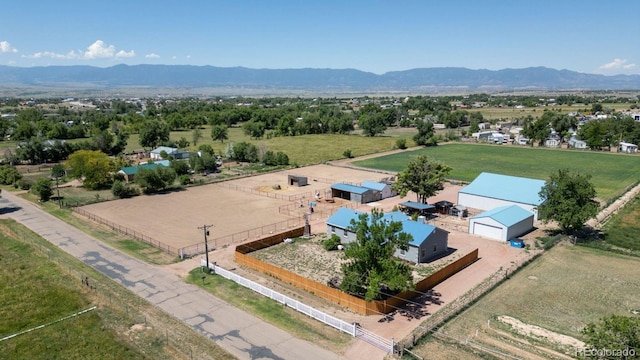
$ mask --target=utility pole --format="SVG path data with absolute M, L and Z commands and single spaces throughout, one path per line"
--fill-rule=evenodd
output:
M 213 225 L 204 225 L 200 227 L 197 228 L 203 230 L 204 236 L 205 246 L 206 262 L 207 274 L 209 271 L 209 258 L 208 251 L 209 253 L 208 247 L 208 243 L 207 238 L 209 234 L 209 228 L 213 227 Z

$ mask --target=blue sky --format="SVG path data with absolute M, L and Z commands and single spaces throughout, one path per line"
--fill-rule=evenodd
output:
M 24 1 L 6 1 L 0 9 L 0 64 L 24 67 L 56 65 L 88 65 L 104 67 L 120 64 L 171 64 L 261 68 L 350 68 L 377 73 L 428 67 L 461 67 L 493 70 L 539 66 L 600 74 L 640 74 L 640 0 L 590 0 L 522 1 L 518 0 L 358 1 L 211 0 L 175 1 L 121 0 L 99 1 Z

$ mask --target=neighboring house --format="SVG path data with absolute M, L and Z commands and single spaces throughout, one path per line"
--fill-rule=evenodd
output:
M 587 145 L 585 141 L 576 139 L 575 137 L 571 137 L 568 142 L 568 146 L 571 148 L 582 149 L 587 149 Z
M 619 152 L 632 153 L 637 153 L 638 151 L 638 145 L 630 143 L 625 142 L 621 142 L 620 141 L 618 150 Z
M 400 212 L 391 212 L 383 215 L 383 221 L 396 221 L 402 223 L 402 231 L 411 235 L 413 239 L 409 244 L 409 249 L 405 251 L 397 249 L 394 255 L 399 258 L 414 263 L 423 263 L 444 255 L 448 252 L 448 232 L 434 226 L 420 222 L 411 220 L 404 214 Z M 331 237 L 334 233 L 339 236 L 343 244 L 347 244 L 356 241 L 356 234 L 351 229 L 351 220 L 357 221 L 362 212 L 346 208 L 340 208 L 336 213 L 327 219 L 327 235 Z
M 511 239 L 515 238 L 532 230 L 534 221 L 534 214 L 517 205 L 509 205 L 500 207 L 484 212 L 469 219 L 469 233 L 506 242 Z
M 391 184 L 380 182 L 368 181 L 364 181 L 360 186 L 367 188 L 372 189 L 379 192 L 382 199 L 392 197 L 397 195 L 397 192 L 391 188 Z
M 167 167 L 169 162 L 167 159 L 163 161 L 159 161 L 154 163 L 144 164 L 140 165 L 121 168 L 118 172 L 123 174 L 125 178 L 125 181 L 129 182 L 133 181 L 135 176 L 140 169 L 144 169 L 155 170 L 158 166 L 162 166 Z
M 556 138 L 549 138 L 545 140 L 544 145 L 547 147 L 560 147 L 561 145 L 560 139 Z
M 517 205 L 534 214 L 534 220 L 538 219 L 537 208 L 542 202 L 539 193 L 545 184 L 544 180 L 526 178 L 482 172 L 473 182 L 463 188 L 458 193 L 458 204 L 462 205 L 468 208 L 483 210 L 491 210 L 498 207 L 509 205 Z
M 339 198 L 349 200 L 358 203 L 363 204 L 379 200 L 381 199 L 381 195 L 379 191 L 370 188 L 342 183 L 336 183 L 331 186 L 332 198 Z
M 161 146 L 152 150 L 150 153 L 150 158 L 153 160 L 161 160 L 162 158 L 161 153 L 164 151 L 169 156 L 176 160 L 184 159 L 188 159 L 190 155 L 188 151 L 183 150 L 176 148 Z

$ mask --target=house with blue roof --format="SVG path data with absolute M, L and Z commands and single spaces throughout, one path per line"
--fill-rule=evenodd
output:
M 150 151 L 150 158 L 153 160 L 162 160 L 162 153 L 165 152 L 167 156 L 169 156 L 175 160 L 188 159 L 190 155 L 188 151 L 176 148 L 164 146 L 160 146 Z
M 483 172 L 468 185 L 461 189 L 458 193 L 458 204 L 469 208 L 481 210 L 491 210 L 498 207 L 513 205 L 517 205 L 534 214 L 534 220 L 538 220 L 537 208 L 542 202 L 539 193 L 545 184 L 544 180 L 534 179 Z
M 384 213 L 382 220 L 398 222 L 402 222 L 402 231 L 411 235 L 413 239 L 409 244 L 409 249 L 405 251 L 400 249 L 396 249 L 395 256 L 399 258 L 416 264 L 430 261 L 439 257 L 447 253 L 448 249 L 448 232 L 429 224 L 412 220 L 400 211 Z M 342 244 L 348 245 L 356 240 L 356 234 L 351 227 L 351 220 L 357 221 L 362 212 L 356 210 L 345 208 L 340 208 L 337 212 L 327 219 L 327 236 L 331 237 L 334 234 L 340 237 Z
M 522 235 L 532 230 L 534 222 L 534 214 L 517 205 L 509 205 L 498 207 L 469 218 L 469 233 L 485 237 L 502 241 L 507 241 Z

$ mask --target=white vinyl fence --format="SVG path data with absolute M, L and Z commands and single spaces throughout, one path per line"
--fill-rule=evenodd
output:
M 235 282 L 260 294 L 261 294 L 326 324 L 350 335 L 361 339 L 389 353 L 393 353 L 394 345 L 393 339 L 390 341 L 380 337 L 365 329 L 355 323 L 349 323 L 318 310 L 299 301 L 275 291 L 271 289 L 211 263 L 209 263 L 209 269 L 213 270 L 216 274 Z M 206 259 L 201 259 L 201 266 L 206 267 Z

